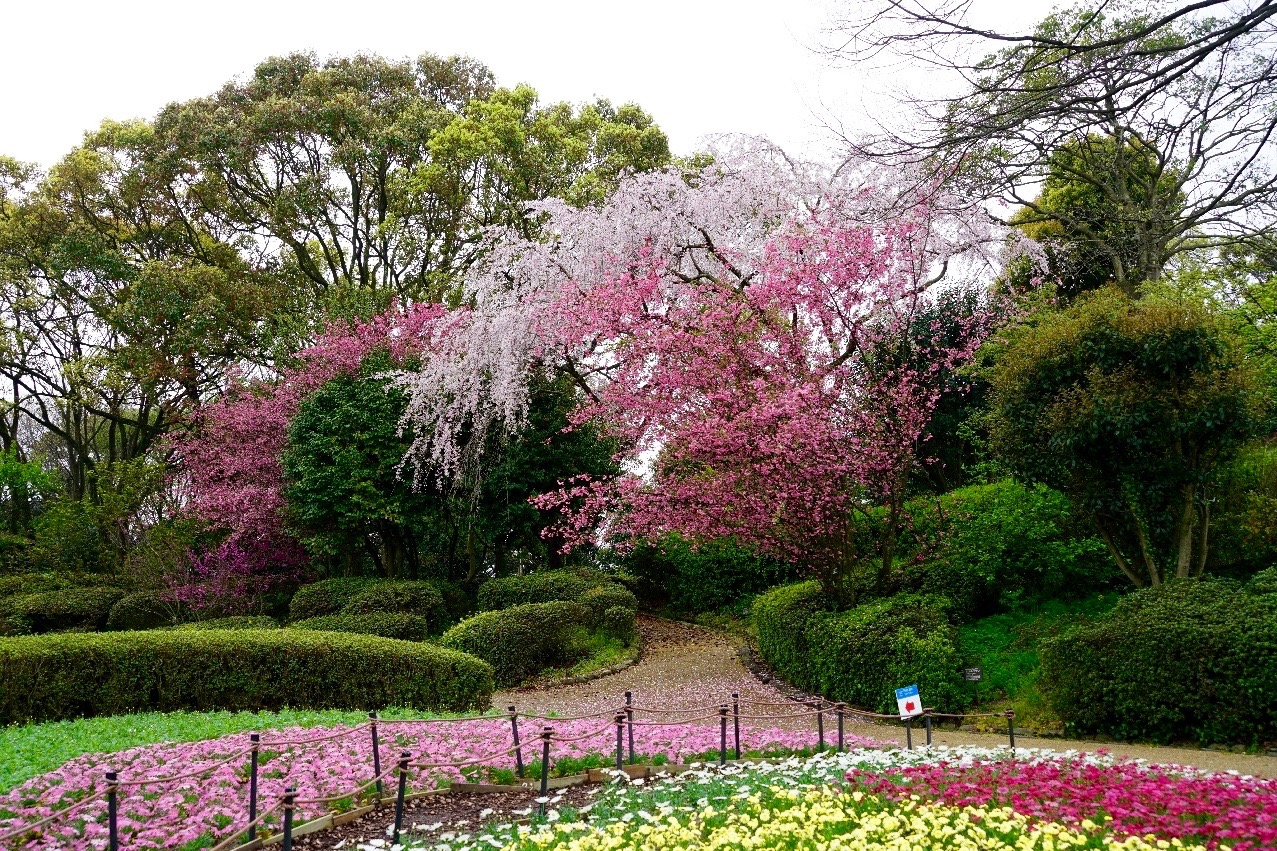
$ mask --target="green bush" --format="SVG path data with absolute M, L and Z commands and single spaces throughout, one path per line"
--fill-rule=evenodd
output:
M 72 588 L 91 587 L 102 587 L 110 583 L 109 579 L 100 575 L 77 572 L 22 573 L 0 577 L 0 599 L 4 598 Z
M 913 526 L 902 539 L 901 552 L 912 559 L 901 570 L 905 590 L 944 596 L 952 602 L 951 614 L 962 622 L 1000 611 L 1023 609 L 1060 597 L 1083 597 L 1112 586 L 1119 578 L 1102 542 L 1074 521 L 1070 504 L 1063 494 L 1045 487 L 1026 487 L 1009 479 L 991 484 L 962 488 L 935 498 L 913 500 L 905 506 Z
M 917 683 L 924 703 L 945 712 L 962 709 L 961 658 L 956 646 L 956 635 L 945 614 L 943 601 L 915 595 L 899 595 L 866 603 L 844 612 L 823 612 L 815 615 L 806 623 L 805 638 L 810 659 L 808 666 L 816 691 L 827 698 L 884 713 L 897 711 L 894 689 Z
M 428 621 L 432 627 L 446 623 L 448 618 L 443 596 L 433 583 L 425 581 L 382 581 L 359 592 L 342 608 L 341 613 L 359 615 L 377 613 L 406 613 L 416 615 Z
M 638 607 L 638 600 L 632 592 L 618 585 L 611 584 L 591 588 L 575 600 L 587 609 L 588 614 L 587 625 L 594 629 L 603 624 L 607 611 L 613 608 L 625 608 L 636 614 Z
M 390 706 L 456 711 L 487 708 L 493 686 L 491 667 L 474 657 L 435 646 L 353 634 L 279 629 L 275 630 L 179 630 L 34 636 L 0 639 L 0 724 L 67 719 L 81 716 L 126 714 L 146 710 L 273 710 L 281 707 L 375 709 Z
M 799 688 L 814 689 L 815 683 L 810 666 L 810 656 L 806 638 L 806 629 L 809 619 L 826 608 L 826 598 L 816 581 L 808 581 L 773 589 L 758 596 L 754 602 L 752 612 L 757 633 L 760 654 L 779 675 Z
M 1272 567 L 1257 573 L 1250 578 L 1245 587 L 1247 593 L 1263 595 L 1277 594 L 1277 567 Z
M 233 616 L 186 623 L 170 627 L 167 629 L 189 631 L 214 630 L 271 629 L 279 628 L 278 622 L 265 614 L 255 616 Z
M 1185 580 L 1134 593 L 1122 599 L 1108 616 L 1042 644 L 1042 687 L 1045 697 L 1073 733 L 1102 733 L 1127 740 L 1222 742 L 1256 744 L 1277 739 L 1277 594 L 1249 592 L 1228 581 Z
M 105 628 L 112 608 L 125 594 L 118 588 L 75 588 L 43 592 L 8 598 L 0 602 L 0 613 L 8 617 L 17 617 L 29 623 L 31 631 L 37 633 L 64 630 L 100 630 Z
M 111 608 L 106 627 L 112 630 L 139 630 L 161 628 L 180 623 L 190 617 L 188 608 L 164 592 L 154 591 L 144 591 L 126 595 L 117 601 Z
M 336 614 L 362 592 L 383 581 L 372 577 L 342 577 L 329 579 L 303 586 L 297 590 L 289 604 L 289 620 L 293 621 L 326 615 Z
M 713 611 L 738 604 L 743 599 L 795 578 L 797 566 L 767 557 L 728 538 L 715 539 L 695 546 L 677 535 L 671 535 L 657 544 L 637 547 L 626 561 L 627 568 L 640 580 L 640 593 L 645 600 L 666 605 L 675 612 L 688 613 Z
M 606 637 L 616 639 L 628 648 L 633 642 L 636 635 L 636 609 L 624 606 L 614 606 L 609 608 L 604 613 L 599 628 L 600 632 Z
M 575 602 L 555 601 L 522 604 L 499 610 L 483 612 L 457 624 L 440 638 L 441 645 L 469 653 L 492 664 L 497 685 L 514 685 L 547 668 L 578 661 L 582 654 L 583 625 L 588 615 L 587 610 Z
M 424 617 L 406 612 L 379 612 L 357 613 L 344 612 L 339 614 L 311 618 L 289 624 L 292 629 L 331 631 L 366 634 L 411 641 L 424 641 L 429 634 L 429 622 Z
M 520 604 L 562 601 L 577 601 L 589 590 L 609 583 L 602 577 L 583 576 L 569 571 L 541 571 L 521 576 L 517 575 L 491 579 L 478 589 L 478 608 L 480 612 L 506 609 Z

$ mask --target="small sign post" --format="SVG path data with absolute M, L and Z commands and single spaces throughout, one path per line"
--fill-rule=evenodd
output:
M 906 720 L 923 714 L 923 708 L 920 698 L 918 686 L 914 684 L 903 688 L 896 689 L 895 692 L 901 719 Z
M 979 704 L 978 684 L 982 679 L 982 668 L 978 666 L 964 669 L 963 674 L 964 679 L 973 683 L 974 695 L 974 703 L 977 708 Z

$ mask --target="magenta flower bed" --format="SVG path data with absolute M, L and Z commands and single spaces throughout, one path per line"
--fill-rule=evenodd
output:
M 56 771 L 33 778 L 0 798 L 0 836 L 36 822 L 104 787 L 103 772 L 116 769 L 122 781 L 210 771 L 198 777 L 121 790 L 119 826 L 124 849 L 207 847 L 244 829 L 248 803 L 248 756 L 213 765 L 248 748 L 247 732 L 200 743 L 151 745 L 109 755 L 86 755 L 69 762 Z M 348 735 L 317 742 L 346 728 L 288 729 L 263 734 L 259 785 L 262 807 L 275 803 L 291 783 L 301 800 L 343 794 L 368 782 L 374 775 L 370 731 L 356 728 Z M 410 751 L 415 762 L 460 762 L 503 751 L 512 745 L 509 720 L 488 717 L 460 724 L 385 721 L 380 724 L 382 768 L 391 768 L 402 749 Z M 590 733 L 586 738 L 552 745 L 552 759 L 613 753 L 616 728 L 603 720 L 565 721 L 519 720 L 526 762 L 539 760 L 541 744 L 537 736 L 542 726 L 552 726 L 557 737 L 572 738 Z M 56 821 L 12 847 L 42 851 L 104 849 L 106 842 L 106 805 L 97 799 L 67 819 Z M 673 726 L 640 726 L 635 729 L 636 753 L 663 754 L 675 762 L 719 747 L 719 727 L 681 724 Z M 797 749 L 814 744 L 812 733 L 764 729 L 742 729 L 743 747 Z M 459 769 L 425 769 L 412 778 L 412 790 L 434 788 L 441 779 L 462 779 Z M 342 800 L 335 805 L 300 804 L 298 821 L 354 805 L 354 800 Z M 502 754 L 482 763 L 500 768 L 513 768 L 513 755 Z M 874 745 L 868 738 L 848 736 L 848 747 Z M 285 740 L 309 744 L 271 746 Z M 277 829 L 279 819 L 273 816 L 266 824 Z
M 1036 761 L 1000 761 L 957 764 L 951 762 L 874 770 L 852 770 L 846 777 L 863 788 L 898 800 L 912 795 L 956 806 L 1007 806 L 1036 820 L 1061 822 L 1077 827 L 1086 819 L 1098 824 L 1108 819 L 1108 827 L 1120 834 L 1194 840 L 1212 848 L 1227 846 L 1236 851 L 1257 851 L 1277 848 L 1277 781 L 1240 777 L 1234 774 L 1206 773 L 1169 766 L 1148 766 L 1135 761 L 1105 765 L 1079 758 Z

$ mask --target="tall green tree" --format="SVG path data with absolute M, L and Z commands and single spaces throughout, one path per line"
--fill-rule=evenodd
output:
M 1216 471 L 1259 427 L 1265 402 L 1230 325 L 1196 299 L 1154 295 L 1132 303 L 1119 289 L 1107 288 L 1085 296 L 1067 310 L 1044 313 L 1009 333 L 989 378 L 991 385 L 990 427 L 994 450 L 1019 479 L 1048 485 L 1067 494 L 1092 519 L 1118 567 L 1137 586 L 1157 586 L 1169 578 L 1200 574 L 1206 567 L 1210 543 L 1209 490 Z

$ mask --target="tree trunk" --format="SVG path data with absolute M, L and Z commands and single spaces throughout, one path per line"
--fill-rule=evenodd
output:
M 1182 489 L 1183 503 L 1180 518 L 1177 524 L 1176 557 L 1176 578 L 1189 578 L 1192 564 L 1193 535 L 1195 515 L 1196 487 L 1192 485 L 1187 485 Z

